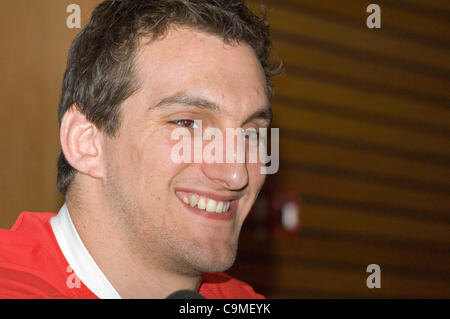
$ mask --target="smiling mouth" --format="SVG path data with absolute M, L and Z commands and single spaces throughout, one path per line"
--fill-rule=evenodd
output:
M 208 218 L 217 219 L 227 220 L 232 218 L 233 212 L 236 207 L 237 199 L 229 198 L 229 199 L 214 197 L 216 198 L 211 198 L 212 196 L 205 194 L 200 194 L 195 192 L 189 191 L 176 191 L 176 195 L 184 205 L 194 212 Z

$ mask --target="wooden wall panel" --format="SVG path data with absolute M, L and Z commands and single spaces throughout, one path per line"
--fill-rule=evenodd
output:
M 450 198 L 447 194 L 425 192 L 414 189 L 409 189 L 401 187 L 397 185 L 385 185 L 381 183 L 376 183 L 358 178 L 337 173 L 328 174 L 312 167 L 297 165 L 279 172 L 281 180 L 289 187 L 298 190 L 302 194 L 316 196 L 323 196 L 329 194 L 331 198 L 335 198 L 344 200 L 363 201 L 372 201 L 383 204 L 439 213 L 443 215 L 449 216 L 448 211 Z
M 61 83 L 70 44 L 79 30 L 67 28 L 66 23 L 67 16 L 66 7 L 74 1 L 64 0 L 46 0 L 42 1 L 19 0 L 17 1 L 0 1 L 0 70 L 1 74 L 0 83 L 0 168 L 0 227 L 10 227 L 22 210 L 41 211 L 57 211 L 63 200 L 56 189 L 56 163 L 59 147 L 59 133 L 57 127 L 57 108 L 59 100 Z M 91 0 L 76 1 L 82 8 L 82 22 L 86 23 L 94 4 Z
M 283 292 L 275 292 L 275 297 L 282 298 L 286 298 L 287 295 L 292 298 L 299 297 L 294 292 L 301 291 L 302 297 L 337 298 L 403 298 L 405 289 L 410 290 L 409 296 L 412 298 L 438 298 L 444 295 L 448 295 L 450 291 L 448 284 L 440 280 L 423 279 L 412 274 L 392 274 L 388 271 L 385 272 L 383 282 L 384 284 L 378 292 L 377 290 L 361 289 L 365 284 L 366 277 L 364 265 L 361 265 L 354 270 L 343 269 L 325 265 L 321 267 L 314 263 L 311 265 L 304 261 L 299 260 L 299 265 L 294 265 L 288 262 L 277 264 L 275 271 L 271 273 L 271 278 L 269 282 L 275 283 L 283 287 Z M 261 265 L 261 268 L 255 268 L 254 263 L 243 263 L 239 265 L 239 272 L 248 277 L 256 273 L 260 281 L 257 283 L 263 286 L 267 286 L 268 279 L 263 279 L 267 274 L 264 268 L 273 267 L 273 265 Z
M 445 1 L 379 1 L 382 12 L 382 29 L 370 30 L 365 25 L 367 1 L 347 0 L 336 2 L 322 0 L 262 0 L 267 9 L 274 39 L 275 57 L 283 59 L 286 73 L 274 81 L 275 96 L 273 100 L 274 126 L 280 128 L 280 171 L 275 178 L 277 189 L 297 191 L 301 205 L 301 231 L 297 238 L 272 238 L 263 219 L 250 216 L 244 228 L 238 261 L 231 273 L 245 277 L 259 289 L 271 297 L 450 297 L 450 102 L 450 54 L 449 47 L 450 9 Z M 365 267 L 372 263 L 378 263 L 385 275 L 381 289 L 367 289 Z M 260 1 L 250 1 L 255 9 Z
M 437 154 L 450 159 L 450 140 L 448 137 L 405 129 L 401 127 L 384 125 L 380 123 L 374 123 L 359 121 L 343 116 L 338 116 L 324 112 L 318 112 L 313 109 L 309 110 L 300 107 L 296 108 L 289 107 L 285 107 L 280 103 L 275 109 L 280 111 L 274 115 L 274 126 L 293 127 L 298 127 L 313 133 L 335 136 L 339 138 L 348 139 L 356 139 L 363 142 L 393 147 L 406 150 Z
M 417 8 L 423 10 L 433 12 L 440 12 L 448 15 L 448 11 L 450 10 L 450 3 L 447 2 L 449 1 L 443 0 L 434 0 L 426 1 L 426 3 L 423 2 L 425 1 L 419 0 L 407 0 L 399 2 L 403 5 L 401 6 L 408 7 L 410 4 Z
M 389 180 L 403 181 L 407 185 L 412 185 L 424 189 L 435 189 L 447 191 L 450 178 L 450 167 L 441 165 L 433 165 L 429 163 L 419 161 L 415 161 L 404 157 L 395 157 L 388 154 L 369 152 L 355 148 L 345 148 L 331 143 L 325 144 L 317 141 L 305 139 L 301 139 L 302 136 L 295 140 L 295 136 L 283 136 L 280 140 L 280 146 L 282 162 L 288 161 L 299 162 L 314 163 L 318 165 L 328 165 L 328 167 L 345 170 L 370 174 Z M 288 153 L 282 150 L 290 150 Z M 411 172 L 414 172 L 414 176 L 411 176 Z
M 382 24 L 384 28 L 405 34 L 414 37 L 425 37 L 439 41 L 446 42 L 448 39 L 448 26 L 445 24 L 449 21 L 445 11 L 433 10 L 429 7 L 425 6 L 423 0 L 421 8 L 410 4 L 406 1 L 396 1 L 382 0 L 375 3 L 383 8 Z M 304 8 L 314 9 L 323 14 L 330 14 L 341 17 L 342 20 L 353 21 L 360 21 L 364 19 L 364 15 L 360 12 L 365 12 L 368 5 L 375 2 L 357 0 L 348 0 L 340 1 L 338 5 L 330 5 L 330 1 L 322 0 L 315 1 L 313 0 L 292 0 L 291 3 L 299 8 Z
M 248 2 L 253 4 L 252 8 L 258 8 L 258 3 L 264 3 L 269 10 L 269 20 L 275 32 L 280 31 L 288 32 L 294 35 L 326 41 L 335 44 L 342 44 L 352 48 L 378 53 L 384 56 L 397 58 L 405 61 L 418 63 L 438 69 L 450 69 L 450 62 L 448 58 L 448 52 L 440 45 L 425 45 L 416 41 L 412 41 L 403 37 L 393 35 L 388 28 L 387 34 L 384 34 L 384 29 L 378 30 L 368 29 L 365 24 L 367 14 L 363 11 L 360 19 L 346 19 L 342 15 L 331 14 L 316 8 L 311 8 L 307 6 L 298 6 L 289 0 L 278 0 L 262 1 L 258 2 L 253 0 Z M 328 7 L 332 8 L 337 5 L 327 1 Z
M 336 54 L 336 52 L 322 50 L 312 45 L 303 45 L 302 41 L 292 42 L 287 39 L 287 41 L 274 40 L 274 46 L 277 53 L 288 67 L 305 68 L 315 68 L 313 70 L 329 72 L 343 76 L 351 77 L 354 81 L 358 81 L 374 83 L 380 86 L 394 87 L 405 92 L 418 93 L 425 95 L 435 96 L 444 99 L 450 98 L 450 93 L 448 89 L 450 81 L 441 77 L 433 77 L 417 72 L 412 72 L 405 68 L 396 68 L 391 65 L 375 64 L 371 61 L 358 59 L 344 54 Z M 408 81 L 404 80 L 408 77 Z
M 400 240 L 411 240 L 415 242 L 419 241 L 424 243 L 450 246 L 450 239 L 448 235 L 449 228 L 448 224 L 440 221 L 435 221 L 431 218 L 416 219 L 406 216 L 397 216 L 389 214 L 372 213 L 364 210 L 352 210 L 336 207 L 328 207 L 315 203 L 304 202 L 302 209 L 308 214 L 303 214 L 302 223 L 308 227 L 329 231 L 346 232 L 361 236 L 369 236 Z
M 308 73 L 304 69 L 303 72 L 296 72 L 295 76 L 288 75 L 278 78 L 274 84 L 275 89 L 275 93 L 281 96 L 303 100 L 320 102 L 347 111 L 357 110 L 368 116 L 389 116 L 389 119 L 404 121 L 421 126 L 428 127 L 432 130 L 438 130 L 447 135 L 450 129 L 450 125 L 447 120 L 450 112 L 448 108 L 433 107 L 422 101 L 415 101 L 411 98 L 407 98 L 391 95 L 381 95 L 376 89 L 369 86 L 361 87 L 352 86 L 342 81 L 324 77 L 319 74 Z M 326 92 L 319 95 L 315 92 Z
M 282 241 L 275 241 L 270 243 L 262 241 L 259 243 L 268 245 L 271 249 L 271 255 L 288 260 L 314 260 L 321 263 L 333 265 L 344 264 L 350 265 L 354 264 L 359 265 L 367 265 L 377 260 L 383 265 L 395 269 L 405 269 L 406 272 L 413 271 L 420 273 L 429 271 L 429 274 L 440 273 L 448 273 L 448 264 L 450 261 L 450 256 L 438 246 L 415 245 L 414 241 L 410 246 L 408 241 L 396 240 L 392 238 L 387 241 L 382 240 L 370 242 L 371 236 L 361 236 L 361 240 L 357 241 L 353 239 L 357 236 L 345 235 L 345 233 L 319 231 L 321 230 L 310 227 L 305 229 L 303 236 L 293 240 L 288 244 Z M 241 254 L 248 254 L 252 249 L 255 250 L 255 246 L 251 245 L 249 241 L 242 240 L 241 249 Z M 257 249 L 259 258 L 264 258 L 263 249 Z M 409 263 L 408 268 L 405 268 L 405 262 Z M 245 233 L 242 239 L 248 239 Z M 276 258 L 273 262 L 277 262 Z

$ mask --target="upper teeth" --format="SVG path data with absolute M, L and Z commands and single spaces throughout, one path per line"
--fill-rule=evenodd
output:
M 230 202 L 228 201 L 217 201 L 212 199 L 208 199 L 204 197 L 193 194 L 191 194 L 189 198 L 184 196 L 183 201 L 187 204 L 188 204 L 192 207 L 197 207 L 198 209 L 205 210 L 209 212 L 223 213 L 227 212 L 230 206 Z

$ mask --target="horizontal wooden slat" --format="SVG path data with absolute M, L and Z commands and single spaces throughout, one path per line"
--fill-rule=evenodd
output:
M 424 293 L 437 293 L 441 295 L 450 288 L 450 274 L 447 266 L 450 261 L 450 255 L 443 253 L 435 253 L 417 248 L 400 249 L 389 245 L 370 244 L 355 239 L 348 241 L 338 237 L 334 238 L 320 238 L 306 234 L 302 234 L 295 240 L 257 241 L 251 238 L 249 230 L 245 230 L 240 242 L 236 273 L 248 280 L 253 280 L 264 285 L 262 278 L 271 278 L 275 279 L 269 282 L 269 286 L 300 291 L 304 290 L 315 291 L 323 289 L 323 293 L 331 292 L 343 294 L 343 298 L 353 293 L 359 295 L 367 293 L 365 285 L 361 286 L 358 279 L 350 280 L 348 276 L 360 276 L 366 278 L 365 269 L 369 264 L 375 263 L 381 266 L 382 274 L 382 287 L 389 287 L 383 284 L 389 275 L 392 285 L 387 289 L 381 291 L 384 296 L 393 296 L 399 294 L 411 295 L 417 286 L 424 288 Z M 334 273 L 336 277 L 347 281 L 343 286 L 337 287 L 324 285 L 328 280 L 326 275 L 321 273 L 323 271 Z M 259 266 L 253 268 L 261 273 L 245 274 L 240 266 L 248 263 Z M 277 275 L 279 271 L 290 271 L 292 281 L 279 279 Z M 308 279 L 296 277 L 300 274 L 309 274 L 305 277 L 315 277 L 314 285 Z M 418 280 L 409 282 L 409 286 L 401 286 L 409 276 Z M 254 248 L 264 246 L 264 252 Z M 345 290 L 351 287 L 358 291 Z M 308 282 L 312 284 L 305 286 Z M 294 278 L 298 278 L 297 282 Z
M 448 195 L 428 193 L 427 192 L 400 188 L 395 186 L 384 185 L 380 185 L 347 178 L 340 176 L 327 175 L 300 169 L 283 170 L 281 162 L 281 168 L 278 177 L 286 187 L 290 187 L 298 191 L 300 195 L 325 196 L 333 198 L 366 202 L 371 202 L 420 210 L 428 211 L 432 211 L 445 216 L 449 215 L 450 198 Z
M 316 48 L 303 47 L 301 41 L 297 44 L 289 43 L 285 41 L 278 41 L 275 37 L 274 46 L 275 51 L 286 64 L 310 68 L 351 77 L 357 80 L 372 82 L 416 92 L 421 92 L 425 94 L 450 98 L 450 80 L 450 73 L 447 81 L 416 73 L 410 72 L 387 65 L 357 60 L 350 56 L 345 56 L 328 51 L 315 49 Z
M 370 298 L 377 297 L 398 298 L 402 297 L 415 298 L 432 298 L 447 297 L 450 292 L 450 285 L 448 281 L 428 280 L 412 275 L 392 274 L 381 265 L 381 289 L 368 289 L 366 285 L 366 280 L 369 275 L 364 268 L 368 265 L 360 265 L 359 270 L 349 271 L 344 271 L 324 264 L 320 267 L 313 265 L 303 264 L 293 265 L 288 263 L 284 264 L 278 264 L 275 269 L 266 264 L 259 267 L 254 267 L 254 263 L 250 262 L 238 262 L 233 273 L 238 273 L 240 278 L 249 282 L 256 287 L 259 285 L 265 286 L 270 285 L 275 287 L 286 288 L 290 290 L 295 290 L 300 293 L 311 290 L 325 294 L 330 294 L 336 297 L 361 297 Z
M 381 23 L 383 31 L 403 31 L 407 34 L 415 34 L 432 38 L 448 41 L 449 24 L 444 15 L 420 9 L 413 5 L 393 5 L 391 1 L 381 1 L 376 3 L 381 7 Z M 367 15 L 371 14 L 366 12 L 366 8 L 370 2 L 366 2 L 358 0 L 349 0 L 339 1 L 338 4 L 331 1 L 297 0 L 265 0 L 264 3 L 270 6 L 283 5 L 287 7 L 296 8 L 300 11 L 305 8 L 314 9 L 325 14 L 336 16 L 336 19 L 341 18 L 358 23 L 365 23 Z
M 314 35 L 296 34 L 291 32 L 272 29 L 272 39 L 274 42 L 278 41 L 307 48 L 309 48 L 349 58 L 354 60 L 377 65 L 380 67 L 387 67 L 434 78 L 445 81 L 449 81 L 449 74 L 448 70 L 423 64 L 416 62 L 407 61 L 407 60 L 386 55 L 380 52 L 375 52 L 365 49 L 352 47 L 334 42 L 333 43 L 313 36 Z M 273 54 L 273 59 L 278 60 L 283 58 L 275 50 Z
M 338 83 L 343 86 L 355 89 L 361 91 L 368 92 L 382 96 L 387 96 L 402 99 L 411 103 L 417 103 L 424 104 L 432 108 L 442 108 L 446 110 L 450 109 L 450 101 L 447 97 L 409 90 L 404 89 L 370 81 L 356 79 L 354 76 L 349 76 L 332 73 L 307 66 L 299 66 L 288 64 L 285 65 L 288 75 L 305 77 L 327 83 Z
M 323 232 L 303 230 L 298 237 L 287 240 L 275 240 L 261 241 L 254 238 L 249 228 L 244 226 L 239 245 L 239 252 L 243 255 L 251 257 L 252 253 L 255 257 L 255 262 L 260 262 L 265 258 L 262 253 L 267 252 L 267 261 L 285 260 L 297 264 L 302 260 L 312 260 L 319 264 L 346 265 L 346 269 L 354 269 L 361 265 L 376 263 L 391 269 L 405 269 L 405 272 L 415 272 L 419 275 L 433 277 L 448 276 L 449 272 L 450 254 L 443 251 L 438 252 L 415 245 L 413 241 L 408 247 L 401 247 L 394 245 L 395 240 L 391 246 L 388 239 L 384 243 L 376 242 L 369 242 L 362 237 L 359 241 L 357 236 L 350 237 L 341 235 L 338 233 L 321 235 Z M 255 250 L 255 247 L 266 247 L 266 251 Z
M 300 98 L 335 105 L 339 105 L 345 108 L 372 112 L 376 114 L 380 114 L 423 123 L 430 126 L 437 125 L 445 128 L 449 131 L 450 125 L 448 119 L 450 116 L 450 109 L 437 108 L 433 108 L 426 104 L 415 101 L 402 98 L 377 94 L 369 91 L 350 87 L 337 83 L 326 82 L 306 76 L 297 75 L 295 76 L 285 75 L 277 78 L 274 84 L 275 96 L 278 94 L 291 98 Z
M 352 210 L 334 207 L 319 205 L 306 201 L 302 203 L 302 213 L 301 217 L 302 227 L 308 228 L 321 229 L 328 231 L 333 231 L 350 233 L 355 236 L 359 235 L 364 236 L 377 236 L 388 241 L 392 239 L 426 243 L 428 245 L 434 244 L 439 245 L 446 244 L 450 249 L 450 224 L 428 221 L 403 218 L 386 214 L 369 213 L 365 211 Z
M 430 9 L 436 9 L 444 13 L 449 14 L 450 14 L 450 3 L 446 0 L 427 0 L 425 4 L 424 1 L 420 0 L 398 0 L 400 1 L 395 1 L 407 6 L 411 4 L 411 5 L 415 5 L 419 7 L 419 8 Z
M 432 48 L 421 43 L 414 42 L 396 37 L 389 37 L 383 34 L 383 29 L 378 30 L 368 29 L 362 19 L 360 29 L 351 27 L 314 16 L 303 11 L 295 11 L 279 8 L 275 6 L 269 6 L 269 22 L 273 29 L 311 36 L 334 43 L 344 44 L 351 47 L 363 49 L 381 53 L 385 55 L 400 58 L 409 61 L 433 66 L 450 70 L 450 61 L 448 51 L 441 48 Z
M 340 148 L 332 145 L 323 145 L 307 141 L 291 139 L 282 137 L 280 140 L 280 150 L 281 158 L 292 161 L 304 161 L 332 167 L 348 169 L 364 172 L 368 171 L 377 174 L 405 178 L 411 178 L 411 172 L 415 172 L 413 178 L 420 181 L 450 185 L 450 167 L 428 164 L 423 163 L 406 159 L 402 159 L 382 154 L 371 154 L 364 151 L 359 151 Z
M 431 153 L 427 153 L 403 150 L 398 148 L 378 144 L 374 143 L 362 142 L 355 139 L 346 138 L 342 138 L 316 133 L 305 131 L 301 129 L 293 129 L 282 127 L 279 130 L 281 137 L 313 143 L 360 152 L 366 152 L 369 154 L 380 155 L 394 157 L 402 160 L 413 161 L 437 166 L 448 167 L 449 160 L 448 156 Z
M 446 196 L 450 193 L 450 188 L 448 184 L 444 183 L 428 183 L 412 178 L 401 178 L 394 176 L 386 175 L 372 172 L 367 170 L 363 171 L 358 171 L 353 169 L 339 168 L 334 167 L 328 164 L 322 165 L 305 161 L 289 161 L 282 157 L 282 168 L 285 170 L 295 170 L 318 174 L 325 176 L 331 176 L 339 178 L 381 186 L 396 187 L 400 189 L 436 194 Z
M 416 151 L 427 152 L 449 156 L 450 154 L 450 139 L 439 136 L 435 136 L 389 126 L 383 126 L 379 124 L 359 122 L 339 116 L 335 116 L 331 114 L 325 114 L 300 108 L 288 107 L 279 104 L 274 107 L 274 127 L 281 126 L 294 129 L 298 128 L 303 130 L 345 138 L 349 138 L 361 141 L 386 145 L 402 149 Z
M 317 269 L 314 267 L 309 267 L 304 265 L 288 266 L 277 265 L 277 267 L 271 267 L 267 264 L 256 267 L 249 262 L 238 261 L 232 271 L 231 274 L 249 283 L 258 291 L 259 286 L 263 286 L 279 287 L 282 289 L 287 289 L 301 293 L 304 291 L 312 290 L 339 296 L 360 295 L 365 292 L 364 288 L 365 282 L 363 270 L 360 274 L 353 272 L 340 272 L 333 269 Z M 265 297 L 273 298 L 270 294 Z
M 315 112 L 322 113 L 354 120 L 356 122 L 376 124 L 382 126 L 393 127 L 410 131 L 429 134 L 432 136 L 439 136 L 450 140 L 450 129 L 437 125 L 432 126 L 419 121 L 415 121 L 410 119 L 406 119 L 395 116 L 386 115 L 375 113 L 369 109 L 363 110 L 357 110 L 343 105 L 326 103 L 299 97 L 289 97 L 284 95 L 278 94 L 271 101 L 273 105 L 282 105 L 286 107 L 300 108 Z

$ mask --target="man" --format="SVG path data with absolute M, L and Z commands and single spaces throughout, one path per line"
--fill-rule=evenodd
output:
M 204 128 L 217 128 L 224 132 L 228 128 L 267 128 L 271 121 L 269 80 L 273 70 L 269 64 L 270 44 L 265 19 L 258 18 L 238 0 L 160 0 L 103 1 L 95 10 L 89 23 L 76 38 L 70 50 L 59 109 L 61 152 L 58 164 L 58 188 L 65 196 L 66 202 L 58 214 L 23 212 L 10 230 L 0 230 L 0 298 L 164 298 L 175 291 L 184 289 L 197 291 L 207 298 L 262 298 L 250 286 L 221 272 L 232 266 L 236 253 L 240 229 L 264 182 L 260 161 L 254 163 L 233 161 L 224 163 L 207 162 L 176 163 L 171 160 L 171 151 L 177 142 L 170 137 L 173 130 L 181 126 L 192 132 L 199 120 Z

